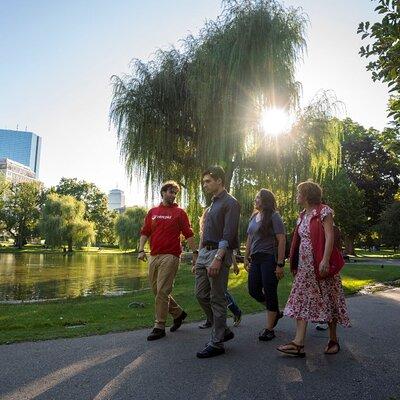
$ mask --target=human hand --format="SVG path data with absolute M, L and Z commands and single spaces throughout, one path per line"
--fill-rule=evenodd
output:
M 247 257 L 245 257 L 244 260 L 244 268 L 248 273 L 250 269 L 250 263 Z
M 208 267 L 207 268 L 207 273 L 209 277 L 214 277 L 218 275 L 221 267 L 222 263 L 220 260 L 214 259 L 210 266 Z
M 319 266 L 319 272 L 321 277 L 323 277 L 327 276 L 329 268 L 329 263 L 328 261 L 323 259 L 320 263 Z
M 278 280 L 282 279 L 284 276 L 284 268 L 282 267 L 277 266 L 275 272 L 276 276 Z
M 240 271 L 237 263 L 235 262 L 233 265 L 233 271 L 235 275 L 238 275 Z
M 144 261 L 147 261 L 147 257 L 145 252 L 144 251 L 140 251 L 138 254 L 137 259 L 138 257 L 138 260 L 146 262 Z
M 194 274 L 195 274 L 196 267 L 194 266 L 196 265 L 192 265 L 191 269 L 191 273 Z

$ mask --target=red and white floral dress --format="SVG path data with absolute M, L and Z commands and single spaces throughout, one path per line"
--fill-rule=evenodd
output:
M 318 212 L 314 209 L 309 213 L 305 214 L 298 230 L 300 236 L 299 259 L 299 263 L 297 273 L 294 279 L 293 286 L 284 311 L 284 315 L 294 318 L 314 322 L 328 322 L 335 320 L 340 324 L 344 326 L 350 326 L 349 318 L 343 290 L 339 274 L 329 278 L 317 280 L 314 270 L 314 264 L 312 246 L 310 231 L 310 220 Z M 333 211 L 328 206 L 324 206 L 320 211 L 321 221 L 329 214 L 333 214 Z

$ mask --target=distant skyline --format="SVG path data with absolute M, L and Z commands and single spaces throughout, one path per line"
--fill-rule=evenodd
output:
M 108 116 L 112 93 L 110 82 L 111 75 L 130 74 L 129 62 L 134 58 L 150 60 L 157 49 L 179 44 L 179 40 L 191 33 L 196 34 L 207 19 L 215 19 L 221 12 L 220 2 L 215 0 L 178 0 L 172 1 L 150 0 L 146 2 L 131 0 L 83 0 L 61 1 L 39 0 L 3 0 L 0 4 L 0 53 L 5 61 L 0 64 L 0 129 L 27 129 L 42 137 L 41 165 L 39 177 L 47 186 L 56 185 L 62 177 L 75 177 L 95 183 L 106 193 L 117 187 L 125 192 L 127 205 L 144 203 L 143 189 L 135 176 L 131 186 L 121 162 L 114 128 L 109 126 Z M 365 70 L 366 60 L 360 58 L 358 51 L 362 43 L 360 36 L 356 34 L 358 23 L 367 20 L 375 21 L 378 17 L 374 10 L 377 2 L 362 0 L 323 2 L 315 0 L 287 0 L 284 4 L 301 8 L 308 14 L 310 22 L 307 32 L 308 51 L 303 62 L 298 65 L 297 76 L 303 87 L 302 105 L 306 105 L 320 89 L 332 90 L 346 106 L 347 116 L 367 127 L 383 128 L 388 124 L 386 113 L 388 95 L 386 85 L 372 81 L 370 73 Z

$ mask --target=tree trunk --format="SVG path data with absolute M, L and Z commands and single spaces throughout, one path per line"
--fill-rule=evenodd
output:
M 68 242 L 68 252 L 72 252 L 73 251 L 72 244 L 72 239 L 69 239 Z
M 355 255 L 354 238 L 355 237 L 349 236 L 345 236 L 344 245 L 345 243 L 345 253 L 349 255 Z

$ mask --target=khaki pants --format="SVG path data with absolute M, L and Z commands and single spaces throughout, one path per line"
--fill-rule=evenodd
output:
M 170 313 L 174 319 L 178 318 L 182 312 L 182 308 L 178 305 L 170 294 L 172 290 L 173 284 L 179 265 L 180 258 L 170 254 L 160 254 L 162 255 L 150 256 L 149 261 L 149 282 L 155 297 L 155 328 L 164 329 L 168 313 Z
M 213 327 L 209 344 L 215 347 L 223 347 L 224 336 L 230 331 L 226 324 L 227 312 L 227 303 L 225 295 L 227 288 L 229 269 L 232 262 L 232 252 L 228 249 L 220 269 L 219 274 L 215 277 L 208 277 L 206 268 L 210 266 L 214 259 L 217 250 L 209 250 L 202 248 L 199 253 L 196 265 L 196 273 L 195 277 L 196 287 L 196 297 L 206 316 L 207 320 L 213 323 Z

